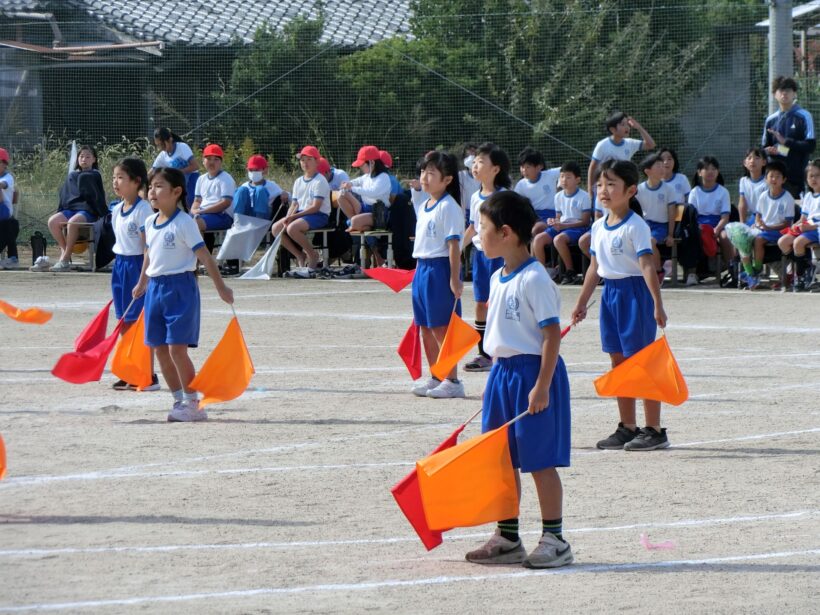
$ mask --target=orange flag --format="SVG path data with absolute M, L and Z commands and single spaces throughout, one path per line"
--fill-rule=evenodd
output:
M 152 383 L 151 355 L 150 348 L 144 343 L 144 311 L 142 311 L 137 321 L 123 334 L 118 343 L 112 360 L 111 369 L 112 373 L 122 380 L 139 388 L 146 387 Z
M 246 389 L 255 371 L 236 316 L 234 316 L 228 326 L 222 338 L 205 362 L 201 369 L 189 386 L 193 389 L 202 393 L 204 398 L 200 401 L 200 409 L 212 403 L 232 400 L 240 396 Z
M 432 455 L 417 462 L 417 472 L 425 516 L 429 529 L 445 531 L 450 528 L 473 526 L 518 516 L 519 507 L 517 487 L 509 449 L 508 426 L 503 426 Z
M 611 397 L 625 397 L 655 400 L 677 406 L 686 401 L 689 395 L 686 383 L 664 335 L 610 371 L 594 381 L 595 388 L 600 396 Z
M 23 310 L 0 300 L 0 312 L 12 319 L 22 323 L 33 324 L 43 324 L 49 321 L 52 317 L 52 313 L 43 309 L 34 307 Z
M 7 467 L 5 445 L 2 436 L 0 436 L 0 481 L 5 476 Z
M 480 339 L 480 335 L 476 330 L 461 319 L 454 311 L 451 316 L 450 322 L 447 329 L 444 341 L 441 347 L 438 358 L 435 364 L 431 366 L 431 373 L 440 380 L 444 380 L 452 369 L 458 362 Z

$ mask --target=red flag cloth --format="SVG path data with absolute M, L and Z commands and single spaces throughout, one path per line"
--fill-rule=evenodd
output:
M 53 368 L 51 374 L 67 382 L 79 384 L 100 380 L 109 356 L 117 342 L 123 321 L 119 321 L 111 334 L 96 345 L 84 351 L 76 351 L 67 353 L 61 356 Z
M 408 329 L 398 347 L 397 352 L 406 365 L 411 376 L 414 380 L 420 378 L 422 373 L 421 345 L 420 338 L 420 328 L 414 321 Z
M 36 307 L 25 309 L 21 309 L 14 306 L 3 301 L 0 301 L 0 312 L 12 319 L 22 323 L 31 324 L 43 324 L 49 321 L 52 316 L 51 312 Z
M 436 547 L 442 543 L 442 532 L 448 530 L 440 530 L 436 531 L 430 530 L 425 517 L 419 484 L 417 470 L 414 470 L 392 488 L 391 492 L 397 503 L 428 551 Z M 431 455 L 456 445 L 458 437 L 467 425 L 463 424 L 457 429 L 431 453 Z
M 391 288 L 395 293 L 399 292 L 412 282 L 415 273 L 415 269 L 411 270 L 407 270 L 387 268 L 372 268 L 361 270 L 368 276 L 382 282 Z
M 106 338 L 106 333 L 108 322 L 110 306 L 113 302 L 113 298 L 105 306 L 88 324 L 81 332 L 75 340 L 74 346 L 75 352 L 85 352 L 96 346 Z
M 0 480 L 5 476 L 7 467 L 6 454 L 4 442 L 2 436 L 0 436 Z

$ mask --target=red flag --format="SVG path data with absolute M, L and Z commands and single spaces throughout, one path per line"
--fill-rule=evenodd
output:
M 110 300 L 105 306 L 88 324 L 81 332 L 75 340 L 74 347 L 75 351 L 81 353 L 89 350 L 96 346 L 106 338 L 106 333 L 110 307 L 114 300 Z
M 367 276 L 380 281 L 387 285 L 395 292 L 399 292 L 412 282 L 415 273 L 415 269 L 411 270 L 407 270 L 387 268 L 371 268 L 362 270 Z
M 428 551 L 436 547 L 442 543 L 442 532 L 447 530 L 432 531 L 429 527 L 426 520 L 422 502 L 417 473 L 415 469 L 390 490 L 398 505 L 416 532 Z M 466 423 L 458 428 L 430 454 L 434 454 L 456 445 L 458 437 L 466 427 Z
M 2 436 L 0 436 L 0 480 L 5 476 L 7 467 L 5 445 Z
M 101 342 L 85 351 L 77 351 L 66 353 L 60 357 L 52 370 L 53 375 L 69 383 L 81 384 L 93 381 L 99 381 L 109 356 L 117 342 L 123 322 L 122 319 L 107 338 L 103 338 Z
M 420 378 L 422 373 L 421 345 L 420 340 L 420 328 L 414 321 L 408 329 L 398 347 L 397 352 L 404 362 L 414 380 Z

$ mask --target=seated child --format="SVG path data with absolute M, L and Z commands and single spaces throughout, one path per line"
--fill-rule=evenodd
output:
M 7 150 L 0 148 L 0 255 L 5 249 L 8 255 L 0 261 L 0 269 L 16 269 L 18 265 L 17 240 L 19 232 L 19 223 L 14 216 L 14 197 L 15 191 L 14 178 L 8 170 L 10 159 Z
M 545 170 L 546 164 L 543 154 L 531 147 L 526 147 L 519 155 L 518 159 L 519 167 L 522 178 L 515 186 L 514 191 L 530 200 L 538 218 L 533 229 L 533 237 L 547 229 L 547 220 L 555 217 L 554 199 L 558 188 L 558 181 L 561 170 L 557 167 Z
M 661 244 L 671 248 L 674 244 L 675 210 L 676 193 L 673 188 L 663 181 L 664 171 L 664 163 L 658 154 L 650 154 L 640 162 L 639 167 L 647 179 L 638 186 L 636 197 L 642 208 L 644 219 L 650 227 L 653 252 L 653 261 L 661 285 L 667 273 L 661 266 L 661 259 L 658 245 Z M 668 269 L 671 271 L 671 262 Z
M 811 282 L 804 277 L 810 269 L 811 261 L 811 256 L 806 250 L 811 246 L 820 243 L 818 236 L 818 228 L 820 224 L 820 159 L 815 159 L 810 162 L 806 170 L 806 183 L 810 190 L 803 194 L 801 206 L 801 218 L 792 230 L 800 234 L 787 233 L 781 236 L 778 243 L 782 253 L 790 258 L 795 264 L 795 290 L 799 292 L 807 289 Z
M 265 157 L 257 154 L 250 157 L 247 163 L 248 181 L 239 186 L 233 196 L 232 208 L 234 213 L 272 220 L 276 216 L 277 209 L 288 202 L 289 195 L 275 182 L 265 178 L 265 171 L 269 168 Z
M 194 218 L 202 234 L 206 231 L 227 230 L 233 223 L 233 199 L 236 188 L 235 180 L 222 168 L 224 155 L 221 147 L 216 144 L 209 144 L 203 151 L 204 164 L 207 173 L 197 178 L 195 194 L 190 213 Z

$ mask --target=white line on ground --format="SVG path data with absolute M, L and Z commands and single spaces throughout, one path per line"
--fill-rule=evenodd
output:
M 50 611 L 160 603 L 174 603 L 223 598 L 248 598 L 257 596 L 359 591 L 369 591 L 394 588 L 444 585 L 456 583 L 527 579 L 549 575 L 562 575 L 587 574 L 698 567 L 719 567 L 723 564 L 801 557 L 820 557 L 820 548 L 802 550 L 735 555 L 711 558 L 610 564 L 575 565 L 557 569 L 534 571 L 524 570 L 513 572 L 493 574 L 430 577 L 414 579 L 394 579 L 353 583 L 322 584 L 309 586 L 257 588 L 252 589 L 159 596 L 147 596 L 113 599 L 0 606 L 0 613 L 7 613 L 31 611 Z
M 340 540 L 238 543 L 138 546 L 98 547 L 33 548 L 0 550 L 0 557 L 10 558 L 81 554 L 126 553 L 159 553 L 183 551 L 270 549 L 287 549 L 313 547 L 323 548 L 339 546 L 356 546 L 418 542 L 418 536 L 408 535 L 396 537 Z M 597 533 L 666 528 L 697 527 L 746 523 L 774 522 L 810 519 L 820 516 L 820 510 L 806 510 L 762 515 L 725 517 L 639 523 L 619 526 L 585 527 L 564 530 L 567 534 Z M 448 541 L 481 539 L 487 536 L 487 531 L 479 533 L 447 534 Z M 521 531 L 520 535 L 540 535 L 540 531 Z

